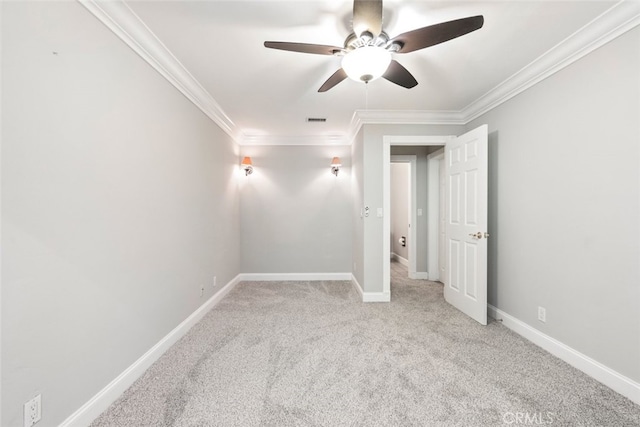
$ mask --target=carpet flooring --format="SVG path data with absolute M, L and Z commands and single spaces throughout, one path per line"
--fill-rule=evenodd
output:
M 497 321 L 483 327 L 444 302 L 441 283 L 407 279 L 406 267 L 392 262 L 392 303 L 364 303 L 349 281 L 284 282 L 241 282 L 91 425 L 95 427 L 106 426 L 488 426 L 511 425 L 594 426 L 640 426 L 640 407 L 507 329 Z

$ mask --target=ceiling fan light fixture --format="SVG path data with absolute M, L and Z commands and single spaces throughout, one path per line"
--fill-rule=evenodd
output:
M 385 73 L 391 61 L 391 53 L 381 47 L 375 46 L 364 46 L 351 51 L 344 56 L 342 60 L 342 67 L 348 76 L 353 80 L 367 83 L 380 77 Z
M 411 73 L 399 63 L 390 57 L 395 54 L 404 54 L 427 48 L 451 40 L 482 28 L 485 18 L 480 15 L 443 22 L 411 30 L 390 38 L 383 28 L 383 0 L 353 0 L 352 28 L 353 32 L 347 36 L 342 47 L 306 43 L 265 41 L 264 47 L 303 53 L 337 56 L 342 56 L 342 67 L 335 71 L 319 88 L 317 92 L 326 92 L 348 78 L 367 83 L 382 76 L 390 82 L 407 89 L 415 87 L 418 83 Z

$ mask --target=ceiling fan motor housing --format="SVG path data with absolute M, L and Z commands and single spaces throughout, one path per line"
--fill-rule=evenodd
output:
M 378 36 L 374 37 L 370 32 L 366 31 L 359 37 L 356 36 L 355 33 L 351 33 L 345 40 L 344 45 L 344 50 L 348 52 L 352 50 L 367 46 L 373 46 L 380 47 L 388 49 L 392 46 L 389 43 L 389 36 L 385 32 L 381 32 Z

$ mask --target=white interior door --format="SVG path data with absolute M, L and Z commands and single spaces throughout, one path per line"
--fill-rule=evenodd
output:
M 483 325 L 487 325 L 487 240 L 489 236 L 487 232 L 488 130 L 486 124 L 446 143 L 445 148 L 446 180 L 446 241 L 447 263 L 444 291 L 445 300 L 458 309 Z

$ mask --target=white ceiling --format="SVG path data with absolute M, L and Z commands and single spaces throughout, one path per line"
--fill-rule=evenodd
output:
M 419 83 L 414 89 L 406 89 L 382 79 L 367 84 L 346 80 L 324 94 L 316 91 L 340 65 L 340 58 L 267 49 L 263 45 L 264 40 L 301 42 L 341 46 L 350 31 L 352 4 L 349 0 L 301 1 L 127 1 L 131 9 L 211 96 L 231 122 L 235 133 L 246 139 L 278 141 L 311 140 L 344 141 L 356 110 L 460 112 L 612 7 L 617 1 L 454 1 L 385 0 L 383 29 L 392 37 L 406 31 L 449 20 L 481 14 L 485 19 L 484 27 L 477 31 L 434 47 L 394 57 L 412 73 Z M 306 117 L 324 117 L 327 123 L 306 123 Z

